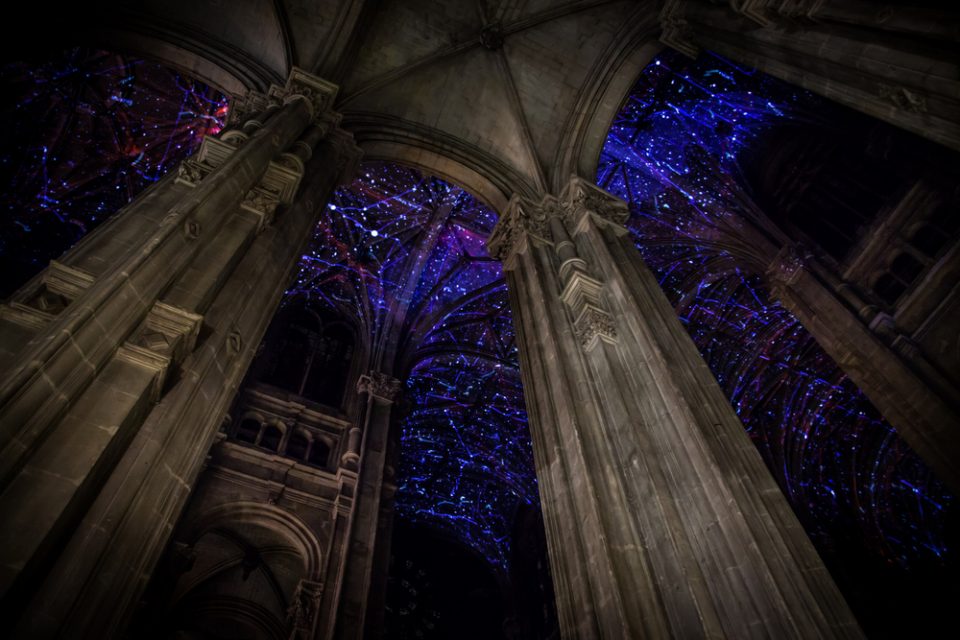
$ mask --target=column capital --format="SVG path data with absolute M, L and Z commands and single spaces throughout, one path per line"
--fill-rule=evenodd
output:
M 560 195 L 560 201 L 565 220 L 570 226 L 576 225 L 584 214 L 591 214 L 607 223 L 622 227 L 626 224 L 629 217 L 629 207 L 625 201 L 613 195 L 580 176 L 572 175 Z
M 284 85 L 271 85 L 265 93 L 251 90 L 242 96 L 235 97 L 230 103 L 229 124 L 238 124 L 273 105 L 284 104 L 296 99 L 304 99 L 309 106 L 312 120 L 319 125 L 323 123 L 327 113 L 331 111 L 339 89 L 337 85 L 322 79 L 298 67 L 293 67 Z
M 507 261 L 521 246 L 529 234 L 545 240 L 549 239 L 549 231 L 548 224 L 550 217 L 548 213 L 550 207 L 542 206 L 549 200 L 556 200 L 551 196 L 546 196 L 539 203 L 515 194 L 511 199 L 488 239 L 487 243 L 488 251 L 492 257 L 500 261 Z
M 552 242 L 551 220 L 558 219 L 571 230 L 588 214 L 607 223 L 622 227 L 628 218 L 629 210 L 626 202 L 612 195 L 580 176 L 572 175 L 558 197 L 547 193 L 538 202 L 518 195 L 512 197 L 489 238 L 487 244 L 491 257 L 505 262 L 522 247 L 528 236 L 533 236 L 543 241 Z
M 310 104 L 312 117 L 315 121 L 320 118 L 331 109 L 339 89 L 337 85 L 322 79 L 298 67 L 293 67 L 283 88 L 273 84 L 268 91 L 268 96 L 283 103 L 299 98 L 304 99 Z
M 387 403 L 393 403 L 399 395 L 401 387 L 401 381 L 393 377 L 377 371 L 371 371 L 369 375 L 361 375 L 357 384 L 357 393 L 366 393 Z
M 810 254 L 797 244 L 788 244 L 781 248 L 767 269 L 766 274 L 772 286 L 788 286 L 797 282 L 801 273 L 808 265 Z

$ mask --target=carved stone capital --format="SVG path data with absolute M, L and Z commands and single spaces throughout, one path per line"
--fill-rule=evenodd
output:
M 550 215 L 555 211 L 555 207 L 551 208 L 547 197 L 539 204 L 522 197 L 515 195 L 510 201 L 487 241 L 487 246 L 491 257 L 504 262 L 513 255 L 521 246 L 529 234 L 549 241 L 548 219 Z
M 194 188 L 204 177 L 211 170 L 198 161 L 192 158 L 187 158 L 178 165 L 177 172 L 176 183 L 183 184 Z
M 312 118 L 315 122 L 319 122 L 331 108 L 338 92 L 338 86 L 324 80 L 297 67 L 293 68 L 284 86 L 280 87 L 276 85 L 271 86 L 267 93 L 268 98 L 285 104 L 296 99 L 303 99 L 309 104 Z
M 252 116 L 263 111 L 268 107 L 270 102 L 266 95 L 260 92 L 251 90 L 244 94 L 231 98 L 228 113 L 227 123 L 231 126 L 235 126 L 239 125 Z
M 584 215 L 592 215 L 597 219 L 620 227 L 624 225 L 629 216 L 627 203 L 574 174 L 558 197 L 547 194 L 538 203 L 516 194 L 510 201 L 487 242 L 488 250 L 492 258 L 505 262 L 520 249 L 529 235 L 548 242 L 554 241 L 549 227 L 552 219 L 560 219 L 570 232 Z
M 366 393 L 387 403 L 393 403 L 399 395 L 401 388 L 401 381 L 397 379 L 377 371 L 373 371 L 368 375 L 361 375 L 357 384 L 357 393 Z
M 590 214 L 607 223 L 619 227 L 623 227 L 629 217 L 629 207 L 625 201 L 607 192 L 579 176 L 573 175 L 561 193 L 560 200 L 565 221 L 571 230 L 579 222 L 583 215 Z
M 767 270 L 767 275 L 772 285 L 783 285 L 788 286 L 797 282 L 802 272 L 806 267 L 808 257 L 798 246 L 790 244 L 783 247 L 771 263 Z
M 241 208 L 258 216 L 258 232 L 270 224 L 280 203 L 279 193 L 258 187 L 248 191 L 241 203 Z
M 249 139 L 250 135 L 237 129 L 229 129 L 220 134 L 219 140 L 236 148 L 243 146 Z

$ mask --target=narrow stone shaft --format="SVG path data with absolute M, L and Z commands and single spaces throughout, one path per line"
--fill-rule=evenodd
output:
M 328 630 L 322 637 L 363 639 L 377 543 L 384 477 L 384 468 L 387 455 L 392 406 L 400 390 L 400 380 L 373 371 L 370 376 L 362 376 L 357 391 L 366 398 L 363 436 L 353 520 L 351 525 L 347 551 L 343 556 L 344 562 L 339 604 L 336 617 L 326 621 Z
M 562 633 L 566 638 L 859 638 L 860 630 L 804 532 L 731 407 L 624 230 L 625 204 L 579 178 L 573 178 L 559 198 L 548 196 L 539 204 L 515 196 L 490 240 L 491 254 L 504 260 L 515 325 Z M 559 220 L 565 233 L 555 232 Z

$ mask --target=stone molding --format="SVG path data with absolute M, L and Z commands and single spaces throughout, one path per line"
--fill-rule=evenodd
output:
M 156 371 L 156 375 L 150 397 L 155 401 L 160 397 L 168 370 L 171 364 L 181 362 L 194 348 L 203 317 L 180 308 L 158 301 L 138 328 L 132 335 L 117 351 L 117 357 L 123 361 Z
M 360 394 L 366 393 L 387 403 L 393 403 L 399 396 L 401 389 L 401 380 L 380 372 L 375 371 L 371 371 L 369 375 L 361 375 L 357 384 L 357 392 Z
M 48 267 L 43 276 L 43 282 L 47 289 L 53 292 L 66 297 L 71 300 L 75 299 L 94 282 L 94 276 L 87 272 L 64 264 L 55 260 L 51 260 Z
M 578 258 L 565 262 L 561 269 L 577 260 L 568 274 L 561 273 L 561 278 L 566 282 L 560 297 L 562 302 L 571 309 L 574 319 L 574 331 L 581 345 L 587 349 L 591 349 L 599 338 L 611 344 L 617 343 L 617 334 L 615 324 L 611 315 L 605 308 L 602 299 L 603 283 L 587 274 L 585 270 L 586 263 Z
M 532 235 L 536 237 L 549 242 L 548 215 L 549 205 L 543 206 L 555 198 L 547 196 L 539 204 L 515 194 L 510 200 L 505 211 L 493 230 L 487 242 L 488 251 L 494 259 L 505 262 L 517 251 L 528 235 Z
M 175 183 L 185 185 L 191 187 L 195 187 L 213 168 L 204 164 L 198 160 L 191 157 L 184 160 L 178 165 Z
M 611 315 L 607 311 L 587 303 L 581 309 L 574 322 L 574 330 L 582 347 L 588 350 L 592 349 L 599 339 L 610 344 L 617 344 L 617 333 L 615 324 Z
M 17 294 L 8 304 L 0 305 L 0 317 L 19 325 L 32 329 L 40 329 L 62 312 L 94 282 L 93 274 L 67 265 L 52 259 L 45 271 L 41 274 L 39 287 L 28 288 L 26 294 Z

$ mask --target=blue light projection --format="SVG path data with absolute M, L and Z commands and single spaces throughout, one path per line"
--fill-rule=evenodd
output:
M 537 502 L 537 490 L 506 287 L 499 263 L 489 257 L 484 244 L 496 221 L 495 214 L 462 189 L 408 167 L 367 162 L 353 184 L 337 191 L 321 218 L 294 285 L 288 290 L 284 304 L 300 304 L 352 320 L 361 339 L 373 345 L 370 361 L 404 381 L 406 395 L 400 406 L 401 459 L 397 471 L 397 513 L 402 518 L 441 527 L 483 554 L 495 566 L 506 568 L 514 516 L 518 504 Z
M 217 133 L 223 127 L 227 109 L 226 97 L 204 85 L 157 64 L 110 53 L 79 48 L 69 50 L 43 63 L 11 63 L 0 66 L 3 91 L 2 116 L 5 125 L 0 133 L 0 182 L 2 186 L 4 214 L 0 219 L 0 265 L 3 273 L 0 296 L 10 293 L 83 236 L 196 149 L 204 135 Z
M 867 547 L 879 561 L 907 568 L 917 563 L 941 563 L 947 551 L 944 532 L 947 509 L 954 499 L 790 313 L 773 301 L 757 275 L 749 272 L 735 256 L 750 249 L 736 246 L 735 233 L 728 232 L 740 216 L 750 216 L 752 204 L 742 184 L 737 155 L 756 141 L 773 125 L 790 121 L 821 127 L 830 107 L 814 96 L 706 52 L 694 61 L 667 50 L 647 67 L 613 124 L 599 160 L 597 184 L 629 201 L 632 215 L 628 225 L 647 265 L 652 269 L 812 538 L 821 550 Z

